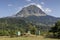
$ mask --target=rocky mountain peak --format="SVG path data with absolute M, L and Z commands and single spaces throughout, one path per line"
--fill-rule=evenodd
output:
M 23 17 L 34 16 L 32 15 L 37 16 L 46 16 L 46 15 L 40 8 L 35 5 L 31 5 L 27 6 L 23 8 L 22 9 L 22 10 L 17 13 L 16 16 L 19 17 Z

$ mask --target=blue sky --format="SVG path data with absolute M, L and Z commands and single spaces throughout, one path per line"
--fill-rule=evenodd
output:
M 51 15 L 56 17 L 60 17 L 60 0 L 0 0 L 0 17 L 4 17 L 14 15 L 19 11 L 25 6 L 30 4 L 34 4 L 33 3 L 37 5 L 42 9 L 43 9 L 46 14 Z

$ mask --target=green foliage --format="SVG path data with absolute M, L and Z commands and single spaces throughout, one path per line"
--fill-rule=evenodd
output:
M 27 33 L 25 32 L 31 31 L 32 34 L 35 34 L 36 29 L 37 30 L 36 26 L 31 23 L 27 23 L 23 20 L 19 18 L 1 18 L 0 21 L 0 27 L 1 31 L 0 29 L 0 35 L 10 35 L 12 37 L 14 35 L 16 35 L 16 32 L 19 31 L 22 33 Z
M 16 32 L 19 31 L 22 33 L 27 33 L 29 31 L 32 33 L 30 34 L 35 34 L 37 30 L 38 32 L 40 30 L 41 32 L 41 30 L 46 31 L 42 29 L 45 29 L 47 27 L 42 28 L 43 26 L 33 24 L 29 22 L 27 22 L 20 18 L 0 18 L 0 26 L 1 32 L 0 30 L 0 35 L 7 35 L 11 36 L 16 35 Z M 3 31 L 2 32 L 2 30 L 3 30 Z
M 7 35 L 5 34 L 10 35 L 11 35 L 15 33 L 15 31 L 20 30 L 22 32 L 26 31 L 25 30 L 24 26 L 25 28 L 27 24 L 24 20 L 15 18 L 0 18 L 0 35 Z
M 56 37 L 60 38 L 60 21 L 57 21 L 55 24 L 55 26 L 51 28 L 50 32 L 52 32 L 54 36 L 55 37 Z
M 34 33 L 38 30 L 37 29 L 34 25 L 30 31 L 31 31 L 31 34 L 36 34 Z
M 5 30 L 0 30 L 0 36 L 8 36 L 9 34 L 9 32 Z
M 35 34 L 36 30 L 37 30 L 36 26 L 32 24 L 28 24 L 27 29 L 27 31 L 31 31 L 31 34 Z

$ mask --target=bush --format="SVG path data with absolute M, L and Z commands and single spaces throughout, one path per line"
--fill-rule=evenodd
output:
M 9 34 L 9 32 L 5 30 L 0 30 L 0 36 L 8 36 Z

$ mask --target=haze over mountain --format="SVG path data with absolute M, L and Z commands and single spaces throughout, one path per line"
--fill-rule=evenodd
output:
M 52 25 L 59 19 L 60 19 L 60 18 L 57 18 L 46 14 L 45 12 L 36 5 L 29 5 L 29 6 L 22 8 L 22 10 L 18 12 L 15 16 L 16 17 L 26 18 L 23 20 L 28 20 L 33 23 L 36 24 L 40 25 L 41 24 L 48 25 Z

